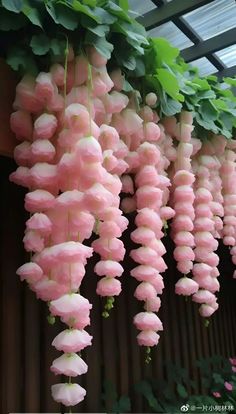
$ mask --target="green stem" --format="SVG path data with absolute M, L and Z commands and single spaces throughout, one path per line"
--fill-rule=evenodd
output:
M 64 73 L 64 104 L 65 106 L 66 92 L 67 81 L 68 67 L 68 61 L 69 47 L 69 43 L 67 35 L 66 37 L 66 41 L 65 56 Z
M 91 99 L 91 95 L 93 87 L 92 76 L 92 71 L 91 66 L 88 62 L 88 80 L 87 84 L 88 96 L 88 109 L 89 113 L 90 127 L 89 134 L 91 137 L 92 133 L 92 114 Z

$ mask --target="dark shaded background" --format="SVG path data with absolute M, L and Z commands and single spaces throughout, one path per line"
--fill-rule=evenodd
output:
M 84 351 L 82 356 L 89 363 L 89 372 L 80 378 L 82 384 L 87 390 L 87 397 L 75 412 L 102 412 L 101 399 L 102 387 L 104 379 L 111 381 L 115 386 L 119 395 L 130 394 L 132 402 L 132 413 L 145 412 L 145 404 L 141 397 L 133 392 L 133 384 L 146 378 L 166 379 L 173 387 L 168 371 L 165 366 L 166 362 L 178 363 L 189 371 L 190 375 L 198 382 L 198 392 L 204 392 L 195 363 L 196 359 L 217 354 L 227 357 L 236 355 L 236 280 L 232 279 L 233 268 L 228 250 L 222 246 L 219 253 L 221 258 L 220 267 L 221 274 L 220 279 L 222 286 L 219 296 L 220 309 L 213 315 L 208 329 L 204 325 L 203 320 L 198 313 L 198 306 L 174 294 L 174 282 L 178 277 L 172 255 L 172 242 L 166 237 L 167 256 L 168 270 L 165 274 L 165 289 L 162 299 L 162 307 L 159 315 L 165 325 L 159 344 L 152 352 L 152 361 L 149 365 L 145 364 L 143 350 L 136 343 L 137 332 L 132 323 L 132 318 L 141 308 L 141 304 L 132 296 L 137 282 L 129 275 L 129 271 L 134 265 L 127 255 L 124 263 L 125 271 L 122 279 L 123 290 L 109 319 L 104 320 L 101 316 L 103 303 L 95 293 L 97 278 L 93 271 L 95 257 L 87 267 L 87 273 L 81 291 L 93 304 L 90 332 L 94 337 L 93 346 Z M 0 192 L 1 196 L 0 207 L 0 255 L 1 299 L 0 322 L 1 390 L 0 394 L 1 414 L 12 412 L 59 412 L 60 408 L 52 399 L 50 393 L 50 385 L 61 380 L 49 372 L 51 361 L 60 354 L 49 344 L 61 328 L 60 323 L 50 327 L 46 318 L 48 313 L 45 304 L 37 300 L 25 283 L 21 283 L 15 273 L 16 269 L 27 260 L 22 243 L 25 221 L 27 217 L 23 207 L 24 190 L 8 182 L 8 174 L 15 169 L 15 164 L 10 158 L 0 156 Z M 126 230 L 124 237 L 129 250 L 132 246 Z M 111 401 L 107 401 L 108 409 Z

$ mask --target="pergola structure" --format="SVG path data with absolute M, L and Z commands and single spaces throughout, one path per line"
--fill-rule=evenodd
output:
M 174 45 L 180 33 L 186 39 L 183 43 L 191 46 L 182 48 L 181 53 L 186 62 L 199 63 L 200 70 L 202 59 L 204 60 L 206 74 L 214 73 L 221 78 L 227 76 L 236 76 L 236 4 L 235 0 L 131 0 L 130 3 L 133 10 L 139 14 L 137 20 L 144 25 L 147 31 L 151 35 L 165 37 Z M 173 32 L 176 31 L 177 37 L 173 39 Z M 194 29 L 197 25 L 201 30 Z M 209 34 L 206 26 L 209 25 Z M 171 22 L 171 27 L 167 25 Z

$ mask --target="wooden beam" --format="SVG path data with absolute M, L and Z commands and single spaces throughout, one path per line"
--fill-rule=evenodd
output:
M 144 25 L 147 30 L 149 30 L 162 24 L 172 20 L 177 17 L 179 17 L 196 9 L 200 7 L 210 3 L 215 0 L 172 0 L 172 1 L 156 9 L 150 11 L 141 16 L 137 20 L 143 25 Z
M 197 45 L 192 46 L 181 51 L 181 55 L 185 60 L 186 62 L 190 62 L 197 59 L 204 57 L 215 52 L 226 48 L 235 44 L 236 40 L 236 27 L 225 32 L 211 38 L 207 40 L 201 42 Z

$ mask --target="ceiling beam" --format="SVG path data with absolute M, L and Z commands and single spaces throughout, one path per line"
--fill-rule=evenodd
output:
M 183 33 L 196 45 L 200 44 L 203 40 L 198 34 L 189 24 L 184 18 L 180 17 L 174 19 L 173 22 L 182 32 Z M 207 54 L 206 57 L 216 68 L 217 70 L 222 71 L 225 67 L 224 63 L 220 60 L 217 55 L 213 54 Z
M 218 77 L 219 79 L 223 79 L 223 77 L 236 77 L 236 65 L 233 66 L 228 68 L 227 68 L 221 71 L 215 73 L 214 75 Z
M 149 30 L 162 24 L 174 19 L 174 18 L 179 17 L 200 7 L 210 3 L 215 0 L 172 0 L 171 2 L 167 3 L 161 7 L 150 11 L 141 16 L 137 20 L 143 25 L 144 25 L 147 30 Z
M 174 17 L 173 22 L 181 31 L 183 33 L 196 45 L 203 41 L 203 40 L 190 24 L 182 17 Z M 213 64 L 218 71 L 223 71 L 226 67 L 224 64 L 217 55 L 213 54 L 209 54 L 205 57 L 207 57 L 209 61 Z M 152 0 L 158 7 L 162 7 L 169 3 L 165 0 Z
M 203 41 L 198 44 L 185 49 L 181 51 L 181 55 L 186 62 L 190 62 L 208 55 L 233 45 L 235 44 L 236 34 L 236 27 L 225 32 L 211 38 L 207 40 Z

